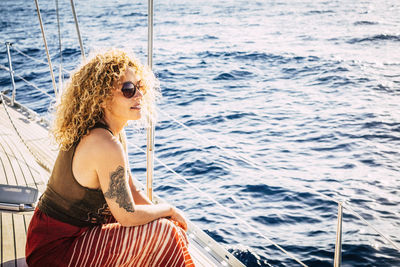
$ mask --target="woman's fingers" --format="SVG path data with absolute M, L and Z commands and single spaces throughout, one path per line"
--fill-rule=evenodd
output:
M 185 216 L 182 211 L 176 208 L 174 208 L 174 213 L 171 217 L 171 219 L 172 219 L 178 223 L 178 227 L 179 226 L 186 231 L 187 231 L 187 224 Z

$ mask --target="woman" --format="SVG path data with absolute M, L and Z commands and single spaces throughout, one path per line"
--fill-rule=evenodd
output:
M 26 259 L 29 266 L 194 266 L 188 251 L 186 233 L 187 225 L 183 212 L 167 204 L 152 204 L 146 196 L 134 186 L 129 169 L 123 130 L 128 120 L 138 120 L 142 118 L 142 113 L 151 116 L 156 92 L 156 79 L 151 71 L 140 64 L 138 60 L 121 50 L 114 49 L 96 55 L 72 74 L 56 110 L 56 116 L 52 132 L 60 146 L 60 151 L 45 191 L 41 197 L 28 229 L 26 249 Z

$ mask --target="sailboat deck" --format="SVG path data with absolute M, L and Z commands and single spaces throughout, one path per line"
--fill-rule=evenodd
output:
M 19 185 L 34 187 L 43 192 L 45 185 L 45 180 L 48 176 L 48 172 L 37 163 L 27 148 L 21 141 L 20 137 L 16 133 L 2 104 L 0 107 L 0 119 L 2 123 L 0 129 L 0 162 L 2 169 L 0 176 L 0 184 Z M 1 229 L 0 233 L 1 243 L 1 262 L 6 266 L 24 266 L 26 232 L 33 212 L 17 213 L 2 211 L 0 214 L 0 223 Z M 25 140 L 34 149 L 36 143 L 40 140 L 36 134 L 35 129 L 42 126 L 37 124 L 24 115 L 12 109 L 8 109 L 10 114 L 14 119 L 15 126 L 23 129 L 22 125 L 32 126 L 32 137 Z M 18 262 L 17 259 L 23 259 Z
M 0 162 L 2 169 L 0 176 L 0 183 L 3 184 L 28 186 L 37 188 L 39 191 L 39 196 L 43 192 L 50 174 L 51 167 L 56 159 L 57 149 L 50 143 L 46 124 L 42 121 L 32 112 L 17 103 L 13 108 L 7 104 L 7 109 L 4 108 L 3 104 L 0 104 L 0 119 L 1 123 L 0 132 Z M 29 223 L 32 217 L 33 212 L 17 212 L 0 211 L 0 226 L 1 260 L 2 266 L 26 266 L 25 259 L 25 249 L 26 235 Z M 190 243 L 189 250 L 192 256 L 196 266 L 245 266 L 196 226 L 189 222 L 188 238 Z M 6 99 L 6 103 L 10 102 Z

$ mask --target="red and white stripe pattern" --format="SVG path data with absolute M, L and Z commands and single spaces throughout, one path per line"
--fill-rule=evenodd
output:
M 74 267 L 91 266 L 133 266 L 137 267 L 146 266 L 194 266 L 192 259 L 188 251 L 186 233 L 178 226 L 168 219 L 162 218 L 144 225 L 133 227 L 126 227 L 122 226 L 118 223 L 111 223 L 90 228 L 79 237 L 75 239 L 71 249 L 68 266 Z

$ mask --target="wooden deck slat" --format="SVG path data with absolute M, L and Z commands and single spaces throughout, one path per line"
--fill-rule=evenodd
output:
M 34 153 L 49 167 L 53 166 L 57 153 L 57 149 L 55 145 L 51 143 L 47 130 L 40 125 L 39 125 L 37 121 L 30 120 L 27 116 L 20 113 L 18 111 L 11 108 L 8 108 L 7 110 L 11 117 L 13 122 L 19 133 L 25 142 Z M 3 111 L 0 115 L 0 119 L 9 123 L 12 128 L 8 115 Z M 29 129 L 28 131 L 25 129 Z M 10 129 L 14 130 L 13 128 Z
M 5 164 L 6 158 L 5 152 L 4 152 L 0 150 L 0 166 L 2 170 L 0 170 L 0 183 L 4 184 L 8 184 L 7 180 L 7 176 Z
M 8 176 L 8 183 L 11 185 L 26 185 L 25 178 L 24 180 L 25 175 L 26 174 L 22 173 L 20 164 L 18 160 L 17 160 L 15 156 L 14 151 L 11 150 L 9 146 L 9 145 L 8 141 L 7 143 L 1 145 L 3 150 L 5 151 L 11 167 L 13 171 L 13 175 L 12 177 Z
M 20 181 L 19 185 L 25 185 L 34 187 L 38 188 L 42 193 L 45 188 L 48 176 L 48 172 L 44 171 L 37 163 L 29 151 L 21 141 L 19 136 L 15 132 L 15 130 L 9 120 L 8 116 L 4 115 L 5 113 L 3 109 L 1 113 L 6 120 L 4 124 L 8 124 L 7 132 L 1 131 L 0 134 L 0 138 L 10 145 L 13 149 L 12 148 L 12 152 L 8 151 L 8 152 L 13 153 L 13 157 L 19 159 L 19 169 L 21 169 L 24 177 L 24 181 Z M 18 120 L 16 118 L 23 115 L 19 114 L 14 110 L 8 107 L 8 111 L 12 117 L 13 121 L 22 137 L 28 138 L 28 133 L 32 134 L 36 134 L 36 140 L 43 140 L 47 134 L 47 132 L 43 127 L 36 125 L 35 129 L 28 128 L 28 132 L 26 127 L 30 127 L 33 125 L 18 125 Z M 46 145 L 45 143 L 42 143 L 41 149 L 45 149 Z M 29 147 L 32 149 L 36 152 L 35 148 Z M 41 160 L 44 160 L 45 158 L 40 157 Z M 49 147 L 46 149 L 50 151 Z M 54 154 L 52 158 L 55 158 Z M 24 124 L 26 122 L 21 122 Z
M 2 219 L 2 237 L 3 241 L 2 248 L 2 253 L 3 257 L 2 262 L 6 262 L 15 259 L 16 255 L 14 241 L 15 240 L 13 223 L 12 214 L 7 212 L 3 212 L 1 213 Z
M 36 170 L 31 166 L 36 164 L 33 162 L 27 163 L 26 158 L 29 160 L 29 157 L 25 157 L 23 154 L 24 153 L 18 145 L 18 140 L 16 140 L 14 135 L 6 140 L 4 140 L 4 134 L 1 139 L 5 153 L 7 153 L 10 160 L 15 171 L 16 179 L 16 185 L 27 185 L 31 184 L 36 185 L 35 176 L 42 175 Z M 13 231 L 14 239 L 15 255 L 16 259 L 25 257 L 25 248 L 27 229 L 31 216 L 29 216 L 27 221 L 26 215 L 20 214 L 12 214 Z M 16 261 L 12 261 L 7 262 L 7 266 L 13 266 L 17 264 Z
M 38 165 L 31 157 L 24 156 L 25 151 L 21 150 L 21 146 L 18 146 L 18 137 L 8 138 L 8 140 L 4 140 L 4 136 L 0 136 L 0 140 L 6 141 L 7 145 L 13 154 L 12 156 L 17 160 L 18 166 L 24 179 L 19 179 L 18 185 L 23 185 L 35 187 L 40 191 L 43 192 L 45 186 L 45 182 L 43 178 L 43 174 L 37 168 L 33 167 Z
M 6 184 L 12 184 L 15 174 L 14 176 L 14 171 L 12 168 L 9 156 L 3 148 L 3 146 L 0 142 L 0 149 L 1 149 L 3 153 L 1 153 L 2 161 L 2 163 L 4 170 L 5 177 L 2 180 L 6 182 Z
M 1 246 L 0 251 L 0 259 L 1 261 L 0 260 L 1 263 L 5 262 L 3 260 L 4 257 L 3 252 L 3 239 L 4 241 L 3 236 L 3 223 L 2 214 L 0 214 L 0 242 Z
M 25 220 L 24 222 L 25 234 L 27 234 L 28 229 L 30 221 L 31 221 L 33 214 L 34 213 L 29 213 L 24 215 L 24 220 Z
M 19 214 L 13 214 L 14 224 L 15 234 L 14 232 L 15 238 L 16 254 L 16 258 L 24 258 L 25 256 L 25 250 L 26 238 L 25 225 L 23 215 Z

